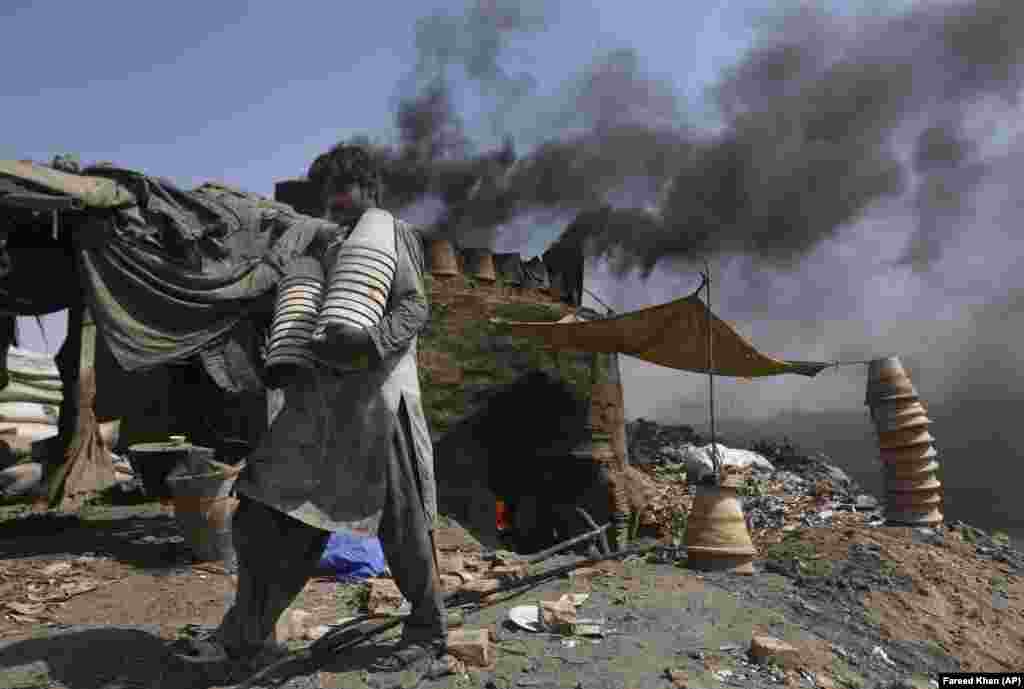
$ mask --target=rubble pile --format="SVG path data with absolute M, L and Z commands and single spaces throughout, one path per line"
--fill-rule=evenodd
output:
M 885 522 L 880 501 L 867 493 L 842 470 L 830 464 L 826 456 L 802 454 L 792 444 L 760 441 L 746 449 L 733 449 L 721 443 L 718 447 L 725 469 L 744 478 L 740 493 L 749 531 L 754 542 L 761 546 L 779 541 L 784 533 L 803 527 L 868 525 L 879 526 Z M 699 447 L 701 437 L 689 426 L 663 426 L 641 419 L 629 425 L 631 461 L 650 478 L 650 500 L 639 521 L 641 530 L 661 538 L 677 538 L 693 502 L 693 485 L 706 470 L 707 446 Z

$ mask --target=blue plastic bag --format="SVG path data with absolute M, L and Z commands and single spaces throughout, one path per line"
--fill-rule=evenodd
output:
M 358 580 L 382 575 L 386 573 L 386 560 L 379 539 L 375 537 L 358 536 L 349 532 L 332 532 L 319 563 L 320 570 L 333 573 L 337 581 Z

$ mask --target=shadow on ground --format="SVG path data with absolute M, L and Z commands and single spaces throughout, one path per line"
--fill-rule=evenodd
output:
M 0 644 L 0 686 L 23 689 L 48 687 L 54 684 L 71 689 L 103 689 L 147 687 L 156 687 L 169 659 L 162 640 L 145 629 L 122 628 L 101 628 L 95 629 L 74 630 L 50 636 Z
M 191 562 L 191 555 L 176 522 L 167 515 L 141 517 L 136 514 L 120 516 L 113 510 L 108 510 L 109 515 L 101 519 L 81 519 L 75 516 L 46 514 L 27 516 L 5 521 L 0 526 L 0 559 L 92 554 L 98 556 L 106 556 L 142 570 L 161 571 L 186 565 Z

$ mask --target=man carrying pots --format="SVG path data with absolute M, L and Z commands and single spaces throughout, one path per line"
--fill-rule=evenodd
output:
M 217 630 L 207 638 L 191 641 L 178 657 L 196 663 L 240 662 L 254 670 L 283 653 L 274 636 L 275 623 L 306 585 L 332 532 L 342 530 L 379 537 L 395 582 L 413 608 L 403 627 L 402 641 L 394 653 L 377 663 L 375 670 L 396 671 L 440 656 L 445 648 L 446 624 L 436 566 L 432 529 L 437 512 L 431 441 L 421 403 L 416 357 L 417 337 L 427 323 L 429 311 L 423 278 L 424 262 L 421 238 L 407 223 L 396 219 L 387 226 L 394 231 L 397 266 L 383 318 L 376 326 L 353 330 L 330 330 L 312 346 L 314 354 L 324 364 L 314 370 L 300 369 L 281 383 L 286 403 L 235 485 L 241 503 L 233 519 L 232 532 L 239 565 L 237 597 Z M 310 252 L 321 259 L 329 277 L 334 255 L 365 211 L 378 206 L 381 192 L 378 170 L 370 154 L 360 146 L 339 145 L 313 162 L 308 176 L 321 192 L 327 216 L 338 228 L 318 238 Z M 369 367 L 344 371 L 345 363 L 368 358 Z

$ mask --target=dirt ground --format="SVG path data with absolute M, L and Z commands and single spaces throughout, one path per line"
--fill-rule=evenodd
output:
M 802 528 L 763 548 L 756 576 L 694 572 L 661 555 L 608 562 L 578 576 L 558 579 L 465 616 L 465 627 L 490 629 L 495 660 L 493 666 L 420 683 L 420 687 L 599 687 L 847 687 L 857 689 L 903 680 L 925 685 L 939 670 L 1024 670 L 1024 574 L 1009 563 L 979 558 L 971 538 L 952 528 L 925 533 L 911 528 Z M 163 646 L 189 625 L 216 625 L 230 601 L 234 584 L 230 574 L 217 566 L 193 564 L 174 521 L 152 504 L 92 509 L 84 518 L 7 515 L 0 528 L 0 687 L 94 689 L 201 686 L 190 676 L 176 674 Z M 602 621 L 604 637 L 576 637 L 528 632 L 507 622 L 512 605 L 534 604 L 570 592 L 589 592 L 577 615 Z M 323 687 L 413 686 L 417 677 L 380 677 L 365 672 L 369 660 L 388 649 L 387 637 L 345 654 L 308 678 Z M 359 587 L 314 577 L 296 604 L 323 625 L 356 613 Z M 747 654 L 754 634 L 765 634 L 796 645 L 800 659 L 790 668 L 756 665 Z M 474 544 L 454 525 L 438 534 L 440 550 L 471 550 Z M 533 567 L 539 571 L 572 559 L 565 555 Z

